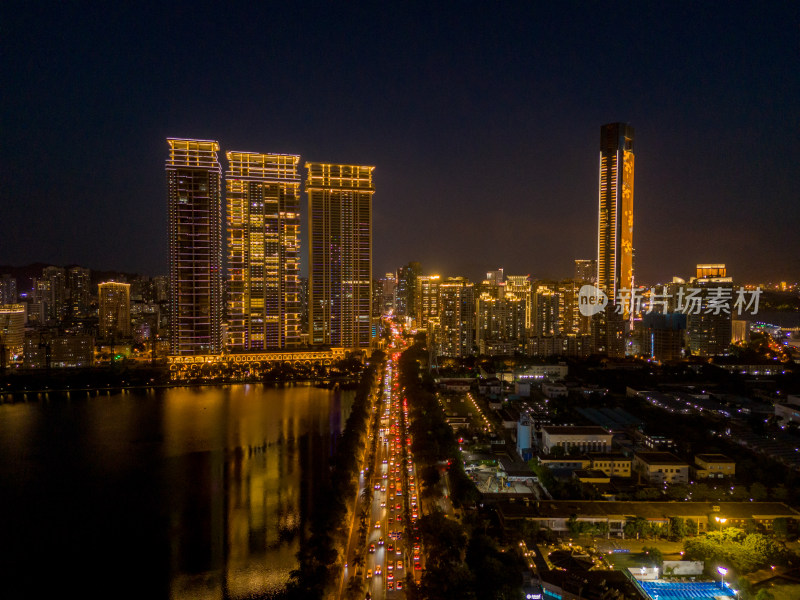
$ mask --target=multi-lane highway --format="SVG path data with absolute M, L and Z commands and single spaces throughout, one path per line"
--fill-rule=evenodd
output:
M 346 584 L 350 577 L 364 578 L 369 597 L 376 600 L 405 598 L 404 589 L 412 577 L 419 581 L 422 572 L 421 551 L 415 525 L 419 515 L 419 506 L 417 494 L 417 478 L 410 447 L 411 440 L 407 433 L 407 419 L 408 409 L 399 387 L 397 365 L 401 348 L 399 344 L 390 348 L 383 383 L 383 401 L 376 410 L 374 418 L 379 419 L 377 450 L 372 468 L 366 465 L 360 480 L 362 491 L 367 485 L 373 492 L 372 502 L 367 509 L 368 534 L 365 549 L 354 543 L 356 536 L 351 536 L 351 547 L 348 551 L 348 561 L 367 551 L 363 566 L 348 566 L 345 571 L 342 589 L 346 589 Z M 354 527 L 360 521 L 356 517 Z

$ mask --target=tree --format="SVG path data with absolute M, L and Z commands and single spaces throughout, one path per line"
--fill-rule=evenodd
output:
M 787 518 L 783 517 L 779 517 L 774 519 L 773 524 L 773 533 L 777 539 L 781 540 L 785 540 L 788 536 L 789 530 L 789 522 Z
M 655 547 L 643 547 L 642 549 L 644 553 L 648 555 L 651 561 L 653 561 L 655 566 L 660 568 L 663 562 L 663 554 L 659 548 Z
M 686 536 L 688 532 L 686 523 L 684 519 L 680 517 L 671 517 L 669 526 L 670 528 L 670 537 L 675 541 L 680 541 Z
M 687 519 L 686 526 L 687 534 L 693 536 L 698 534 L 698 523 L 693 519 Z
M 774 500 L 781 502 L 787 501 L 789 496 L 787 488 L 782 483 L 776 487 L 772 489 L 772 496 Z
M 766 486 L 759 482 L 754 482 L 750 487 L 750 497 L 755 501 L 763 501 L 767 499 L 768 493 Z
M 759 590 L 755 597 L 755 600 L 775 600 L 774 594 L 769 590 L 765 588 L 761 588 L 763 589 Z

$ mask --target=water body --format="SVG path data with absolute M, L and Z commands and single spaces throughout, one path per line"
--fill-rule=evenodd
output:
M 50 395 L 0 406 L 0 597 L 31 598 L 60 597 L 75 591 L 83 598 L 149 598 L 192 599 L 253 598 L 282 590 L 296 562 L 295 558 L 308 517 L 321 500 L 314 491 L 349 413 L 354 394 L 305 386 L 276 388 L 259 385 L 236 385 L 227 387 L 177 388 L 94 396 L 90 394 Z

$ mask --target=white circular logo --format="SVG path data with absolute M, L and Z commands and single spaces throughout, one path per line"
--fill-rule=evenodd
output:
M 591 316 L 603 311 L 608 303 L 608 298 L 604 291 L 597 287 L 592 285 L 584 285 L 579 292 L 579 311 L 584 316 Z

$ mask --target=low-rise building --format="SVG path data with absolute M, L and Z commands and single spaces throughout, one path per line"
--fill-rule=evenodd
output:
M 717 478 L 726 478 L 735 476 L 735 460 L 729 458 L 721 454 L 700 454 L 695 456 L 695 465 L 693 468 L 696 479 Z
M 719 527 L 720 521 L 729 526 L 743 527 L 747 523 L 755 523 L 758 528 L 768 532 L 772 530 L 775 519 L 782 518 L 790 521 L 790 529 L 795 529 L 800 517 L 800 513 L 784 504 L 776 502 L 695 502 L 603 501 L 555 500 L 523 504 L 519 502 L 498 504 L 498 513 L 503 523 L 519 519 L 532 521 L 557 533 L 568 532 L 570 519 L 577 516 L 578 521 L 596 525 L 607 524 L 610 535 L 623 537 L 625 524 L 639 516 L 654 525 L 668 525 L 670 518 L 677 517 L 695 521 L 700 533 Z
M 646 481 L 655 484 L 670 483 L 687 483 L 689 479 L 689 465 L 670 452 L 639 452 L 634 455 L 633 468 Z
M 607 453 L 611 448 L 613 436 L 600 426 L 544 426 L 542 430 L 542 446 L 545 453 L 550 454 L 555 447 L 562 447 L 567 454 L 576 451 L 583 453 Z
M 605 454 L 594 454 L 590 456 L 590 468 L 594 470 L 600 470 L 610 477 L 618 477 L 629 478 L 631 474 L 632 459 L 621 454 L 607 453 Z
M 550 383 L 544 382 L 541 386 L 541 391 L 547 398 L 552 399 L 568 396 L 568 390 L 565 384 L 561 383 Z

